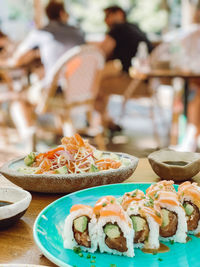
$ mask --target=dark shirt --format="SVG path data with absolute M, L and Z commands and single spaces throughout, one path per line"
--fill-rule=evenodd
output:
M 152 46 L 150 42 L 147 38 L 144 32 L 141 31 L 137 25 L 126 22 L 125 23 L 115 24 L 112 28 L 108 33 L 116 42 L 116 46 L 113 53 L 112 58 L 113 59 L 120 59 L 122 63 L 123 67 L 123 70 L 128 72 L 128 70 L 131 65 L 131 60 L 136 54 L 138 46 L 139 43 L 143 41 L 147 44 L 149 52 L 153 51 L 152 50 Z

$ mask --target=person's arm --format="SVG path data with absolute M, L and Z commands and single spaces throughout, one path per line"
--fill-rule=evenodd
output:
M 108 58 L 109 58 L 112 53 L 114 50 L 116 46 L 116 42 L 111 36 L 107 34 L 104 40 L 105 41 L 103 41 L 98 45 L 101 50 L 102 48 L 102 50 L 105 54 L 107 59 Z
M 9 59 L 8 63 L 12 65 L 20 65 L 20 58 L 30 50 L 35 47 L 40 45 L 40 40 L 41 40 L 39 31 L 37 30 L 33 30 L 19 45 L 13 55 L 12 58 Z

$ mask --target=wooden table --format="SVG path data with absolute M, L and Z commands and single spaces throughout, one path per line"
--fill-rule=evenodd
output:
M 188 98 L 189 90 L 189 80 L 191 79 L 195 79 L 199 80 L 200 78 L 200 73 L 188 72 L 176 69 L 151 69 L 148 71 L 144 73 L 144 72 L 136 70 L 135 68 L 131 67 L 130 70 L 130 76 L 135 79 L 137 80 L 141 80 L 155 78 L 167 78 L 172 79 L 178 77 L 184 79 L 185 83 L 184 88 L 184 114 L 187 119 Z
M 51 266 L 56 266 L 44 257 L 35 244 L 33 238 L 33 233 L 32 231 L 34 222 L 37 216 L 43 208 L 45 208 L 49 204 L 64 195 L 58 194 L 50 194 L 32 193 L 33 198 L 29 208 L 25 215 L 14 225 L 10 228 L 6 230 L 0 231 L 0 263 L 15 264 L 19 263 L 24 264 L 33 264 Z M 140 159 L 139 164 L 136 170 L 132 176 L 124 182 L 141 182 L 155 182 L 159 180 L 159 179 L 153 171 L 150 166 L 147 159 Z M 10 182 L 2 176 L 0 176 L 0 186 L 15 186 Z M 200 174 L 196 176 L 195 175 L 194 179 L 200 186 Z

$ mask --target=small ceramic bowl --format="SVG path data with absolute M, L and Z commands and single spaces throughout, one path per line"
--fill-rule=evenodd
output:
M 0 229 L 2 229 L 8 227 L 12 224 L 16 222 L 17 220 L 23 216 L 28 208 L 31 201 L 32 197 L 30 193 L 24 190 L 12 187 L 3 187 L 1 188 L 0 189 Z
M 200 169 L 200 154 L 196 153 L 186 152 L 179 152 L 167 149 L 163 149 L 152 153 L 148 156 L 148 159 L 154 172 L 162 179 L 171 180 L 173 180 L 177 182 L 185 181 L 190 179 L 198 173 L 199 173 Z

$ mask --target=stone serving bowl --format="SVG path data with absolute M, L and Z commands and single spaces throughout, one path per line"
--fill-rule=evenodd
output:
M 87 188 L 102 185 L 109 184 L 118 183 L 122 182 L 127 179 L 132 175 L 136 168 L 138 163 L 138 158 L 127 154 L 121 153 L 114 153 L 121 158 L 129 159 L 129 163 L 127 166 L 123 166 L 118 169 L 114 169 L 90 173 L 72 174 L 34 174 L 23 174 L 17 171 L 19 167 L 24 167 L 24 158 L 20 158 L 9 162 L 2 166 L 0 173 L 12 182 L 21 187 L 25 189 L 30 191 L 50 193 L 68 193 Z M 103 152 L 107 155 L 112 152 Z
M 12 224 L 14 223 L 23 216 L 28 208 L 32 198 L 30 193 L 24 190 L 12 187 L 1 187 L 0 190 L 0 203 L 12 203 L 4 206 L 0 205 L 0 229 L 4 229 L 8 227 Z
M 162 179 L 169 180 L 173 180 L 177 182 L 191 179 L 194 176 L 200 171 L 200 154 L 196 153 L 186 152 L 179 152 L 167 149 L 163 149 L 152 153 L 148 156 L 148 159 L 154 172 Z

